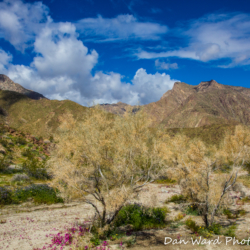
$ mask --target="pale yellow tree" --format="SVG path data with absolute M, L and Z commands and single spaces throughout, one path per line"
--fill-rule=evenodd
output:
M 71 115 L 66 115 L 61 118 L 62 122 L 58 132 L 57 138 L 59 142 L 56 146 L 49 163 L 54 177 L 54 185 L 71 197 L 82 197 L 86 203 L 92 205 L 95 210 L 97 216 L 101 227 L 111 223 L 127 201 L 133 199 L 141 190 L 143 186 L 153 181 L 158 176 L 164 165 L 161 155 L 163 154 L 163 147 L 166 143 L 161 131 L 151 129 L 149 126 L 151 122 L 143 111 L 140 111 L 135 114 L 128 111 L 123 117 L 114 115 L 101 110 L 97 108 L 87 110 L 88 111 L 82 122 L 76 122 Z
M 172 155 L 174 160 L 175 165 L 174 170 L 176 174 L 176 178 L 179 180 L 182 191 L 182 193 L 198 206 L 201 212 L 204 222 L 207 227 L 213 224 L 215 216 L 221 206 L 225 200 L 228 192 L 236 182 L 238 172 L 244 163 L 245 159 L 249 158 L 250 146 L 250 132 L 249 128 L 241 126 L 237 126 L 233 135 L 227 134 L 220 148 L 206 146 L 202 141 L 196 140 L 191 141 L 181 135 L 172 140 L 171 146 L 173 151 Z M 231 164 L 231 172 L 227 174 L 216 174 L 216 171 L 220 169 L 225 164 Z

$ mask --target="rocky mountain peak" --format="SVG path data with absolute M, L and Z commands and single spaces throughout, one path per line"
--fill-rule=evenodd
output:
M 219 83 L 214 80 L 209 80 L 211 81 L 202 81 L 196 88 L 195 86 L 196 91 L 205 91 L 212 88 L 220 89 L 224 89 L 224 85 L 223 85 Z
M 17 92 L 21 94 L 23 94 L 27 96 L 32 99 L 38 100 L 44 98 L 46 98 L 41 94 L 31 90 L 29 90 L 23 87 L 19 84 L 14 82 L 7 76 L 3 74 L 0 74 L 0 90 L 4 90 Z
M 0 82 L 4 82 L 8 80 L 12 81 L 5 75 L 3 74 L 0 74 Z

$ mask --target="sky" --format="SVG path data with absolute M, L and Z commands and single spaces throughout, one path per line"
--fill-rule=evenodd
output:
M 0 73 L 8 76 L 15 82 L 20 84 L 26 88 L 36 91 L 51 99 L 63 100 L 68 99 L 86 106 L 96 103 L 111 103 L 124 102 L 130 104 L 145 104 L 159 100 L 164 93 L 172 88 L 176 81 L 184 82 L 192 85 L 196 85 L 203 81 L 215 80 L 223 84 L 250 88 L 250 0 L 188 0 L 167 0 L 163 1 L 143 0 L 48 0 L 41 1 L 7 0 L 0 1 Z

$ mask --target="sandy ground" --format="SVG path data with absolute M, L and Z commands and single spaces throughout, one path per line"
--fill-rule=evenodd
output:
M 1 211 L 0 221 L 6 219 L 6 223 L 0 225 L 0 249 L 5 249 L 28 250 L 36 248 L 41 248 L 51 243 L 51 234 L 55 234 L 66 231 L 66 229 L 71 227 L 76 222 L 85 220 L 94 213 L 89 205 L 76 203 L 70 203 L 65 206 L 61 204 L 57 205 L 34 207 L 27 209 L 25 203 L 25 208 L 20 207 L 19 209 L 11 207 L 6 208 Z
M 48 206 L 34 206 L 30 203 L 19 205 L 3 207 L 0 212 L 0 221 L 5 222 L 0 225 L 0 249 L 32 250 L 38 248 L 50 249 L 49 245 L 54 234 L 61 232 L 66 232 L 66 229 L 71 227 L 78 222 L 82 222 L 87 220 L 92 216 L 94 211 L 90 205 L 78 202 L 73 203 L 59 204 Z M 149 230 L 145 232 L 138 232 L 136 238 L 136 244 L 130 249 L 137 250 L 148 249 L 157 250 L 170 249 L 168 250 L 189 249 L 250 249 L 250 246 L 242 246 L 229 244 L 225 245 L 226 239 L 220 236 L 221 244 L 212 245 L 207 244 L 199 245 L 192 245 L 191 241 L 192 235 L 184 226 L 173 229 L 169 227 L 160 230 Z M 145 187 L 138 198 L 137 202 L 148 205 L 161 206 L 166 206 L 165 201 L 174 194 L 180 194 L 180 190 L 178 186 L 172 186 L 156 184 L 151 184 Z M 240 206 L 247 211 L 246 215 L 235 222 L 238 224 L 237 235 L 240 234 L 241 238 L 250 236 L 250 203 Z M 170 237 L 174 239 L 179 236 L 189 242 L 188 244 L 174 244 L 163 245 L 165 237 Z M 168 216 L 169 219 L 174 218 L 180 211 L 180 206 L 169 202 L 168 206 L 171 212 Z M 116 246 L 113 246 L 112 249 L 120 249 Z M 70 247 L 65 247 L 62 249 L 70 249 Z M 200 220 L 197 216 L 196 219 Z M 199 222 L 202 223 L 201 219 Z M 238 206 L 234 204 L 233 206 Z M 227 220 L 226 222 L 231 222 Z

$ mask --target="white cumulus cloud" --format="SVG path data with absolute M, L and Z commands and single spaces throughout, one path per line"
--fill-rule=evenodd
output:
M 21 65 L 15 65 L 11 63 L 12 56 L 1 50 L 0 68 L 4 74 L 8 75 L 11 79 L 29 89 L 39 92 L 52 99 L 69 99 L 84 105 L 88 105 L 94 101 L 98 103 L 114 103 L 120 101 L 131 104 L 145 104 L 159 100 L 163 93 L 172 88 L 173 85 L 176 80 L 171 79 L 169 75 L 162 73 L 148 74 L 145 69 L 139 69 L 130 83 L 124 82 L 121 74 L 113 72 L 105 73 L 98 71 L 93 74 L 91 73 L 98 61 L 98 54 L 95 50 L 91 51 L 77 38 L 76 30 L 74 25 L 70 23 L 60 23 L 58 24 L 50 23 L 42 30 L 35 40 L 34 49 L 37 53 L 32 62 L 29 66 Z
M 89 19 L 85 19 L 76 24 L 68 22 L 63 22 L 55 23 L 48 15 L 48 8 L 40 2 L 30 3 L 24 3 L 19 0 L 4 0 L 0 5 L 0 36 L 14 45 L 16 49 L 25 52 L 25 47 L 32 46 L 35 55 L 30 65 L 12 64 L 12 55 L 0 48 L 0 67 L 1 73 L 8 75 L 12 80 L 22 85 L 26 88 L 39 92 L 49 98 L 58 100 L 69 99 L 84 105 L 88 105 L 94 101 L 98 103 L 112 103 L 120 101 L 132 104 L 146 104 L 150 102 L 159 100 L 163 93 L 172 88 L 175 80 L 171 79 L 169 75 L 162 73 L 148 74 L 145 69 L 141 68 L 137 70 L 131 82 L 124 82 L 121 74 L 114 72 L 109 72 L 95 71 L 95 67 L 98 62 L 98 55 L 97 51 L 88 49 L 79 38 L 79 27 L 84 24 L 84 32 L 92 32 L 96 35 L 114 39 L 125 39 L 129 38 L 148 39 L 158 39 L 160 34 L 166 32 L 167 27 L 157 24 L 144 22 L 140 22 L 131 15 L 122 15 L 112 19 L 105 19 L 101 17 Z M 110 36 L 105 36 L 106 32 Z
M 0 38 L 3 38 L 8 41 L 17 49 L 22 51 L 29 46 L 30 42 L 34 41 L 35 37 L 39 32 L 45 23 L 51 19 L 48 15 L 48 9 L 42 2 L 28 3 L 24 3 L 20 0 L 5 0 L 2 2 L 0 2 Z

